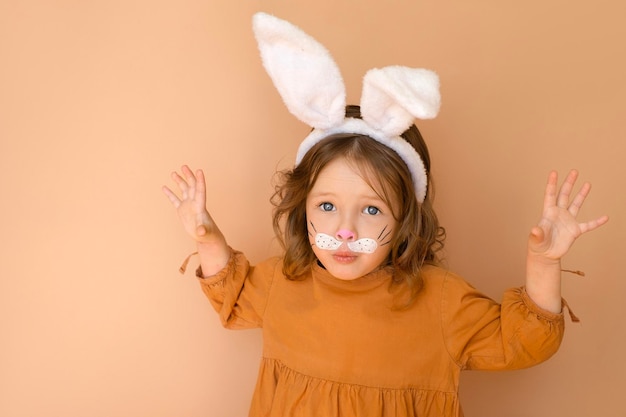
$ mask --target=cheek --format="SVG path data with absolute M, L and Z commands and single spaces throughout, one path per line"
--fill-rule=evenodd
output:
M 314 234 L 317 233 L 325 233 L 329 234 L 334 235 L 334 233 L 329 233 L 332 226 L 329 221 L 328 216 L 322 216 L 319 210 L 307 209 L 306 213 L 307 223 L 307 227 L 310 232 Z
M 368 257 L 372 265 L 379 266 L 384 265 L 387 260 L 390 253 L 391 248 L 389 244 L 384 246 L 379 246 L 376 251 L 371 254 L 363 255 Z
M 359 231 L 359 238 L 370 238 L 375 240 L 379 245 L 385 242 L 389 241 L 390 237 L 396 232 L 398 225 L 392 218 L 382 218 L 373 220 L 361 225 L 361 229 Z

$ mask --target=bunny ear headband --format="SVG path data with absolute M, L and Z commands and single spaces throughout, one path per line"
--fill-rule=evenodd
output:
M 363 87 L 360 104 L 362 119 L 345 117 L 346 97 L 345 86 L 338 67 L 325 47 L 300 29 L 288 22 L 265 13 L 258 12 L 253 16 L 253 27 L 264 66 L 289 111 L 300 120 L 314 129 L 299 146 L 296 159 L 296 167 L 310 148 L 327 136 L 340 133 L 349 133 L 365 135 L 392 149 L 403 159 L 411 173 L 417 198 L 420 203 L 424 201 L 427 188 L 427 177 L 423 162 L 415 149 L 400 135 L 412 125 L 415 118 L 426 119 L 435 118 L 440 107 L 439 78 L 433 71 L 397 66 L 369 70 L 363 78 Z

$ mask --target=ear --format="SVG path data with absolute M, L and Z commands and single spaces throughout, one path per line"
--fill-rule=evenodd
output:
M 364 77 L 361 101 L 361 112 L 364 122 L 388 136 L 398 136 L 411 126 L 415 118 L 428 119 L 436 117 L 440 107 L 439 79 L 436 73 L 429 70 L 404 67 L 400 66 L 392 66 L 369 70 Z
M 267 14 L 259 12 L 253 16 L 253 28 L 258 44 L 263 64 L 289 111 L 300 120 L 313 128 L 324 129 L 340 124 L 345 116 L 346 95 L 345 86 L 338 67 L 325 47 L 300 29 L 288 22 Z

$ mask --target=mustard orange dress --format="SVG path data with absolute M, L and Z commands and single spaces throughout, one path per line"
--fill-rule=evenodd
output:
M 250 410 L 249 417 L 462 417 L 458 394 L 459 372 L 465 369 L 499 370 L 524 368 L 544 361 L 556 352 L 563 337 L 564 325 L 563 314 L 555 314 L 538 308 L 522 288 L 506 290 L 501 305 L 481 294 L 459 277 L 444 269 L 429 266 L 423 269 L 424 287 L 409 308 L 399 309 L 407 289 L 403 284 L 391 284 L 391 271 L 382 269 L 352 281 L 338 280 L 317 264 L 312 266 L 310 276 L 298 281 L 288 280 L 283 276 L 281 258 L 273 258 L 252 267 L 242 253 L 234 251 L 227 266 L 214 276 L 200 280 L 203 290 L 218 313 L 224 326 L 231 329 L 263 328 L 263 354 L 257 383 Z

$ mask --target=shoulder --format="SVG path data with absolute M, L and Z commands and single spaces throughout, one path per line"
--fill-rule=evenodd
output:
M 446 268 L 431 265 L 427 265 L 421 270 L 422 278 L 424 282 L 424 287 L 438 288 L 447 287 L 472 287 L 464 278 Z
M 460 306 L 469 303 L 480 300 L 490 302 L 489 298 L 483 294 L 461 276 L 445 268 L 433 266 L 428 266 L 423 269 L 422 276 L 424 284 L 423 291 L 426 296 L 430 298 L 436 299 L 443 309 L 455 309 Z
M 236 249 L 231 249 L 231 253 L 232 253 L 230 262 L 236 265 L 247 265 L 249 268 L 261 271 L 274 270 L 277 266 L 282 268 L 283 260 L 283 256 L 273 256 L 258 262 L 254 263 L 250 262 L 250 261 L 244 252 Z
M 250 275 L 258 277 L 264 277 L 265 280 L 272 281 L 278 276 L 282 275 L 283 258 L 279 256 L 274 256 L 250 265 Z
M 269 269 L 273 270 L 274 269 L 278 268 L 282 268 L 283 263 L 284 259 L 282 256 L 275 256 L 268 258 L 254 265 L 254 268 Z

